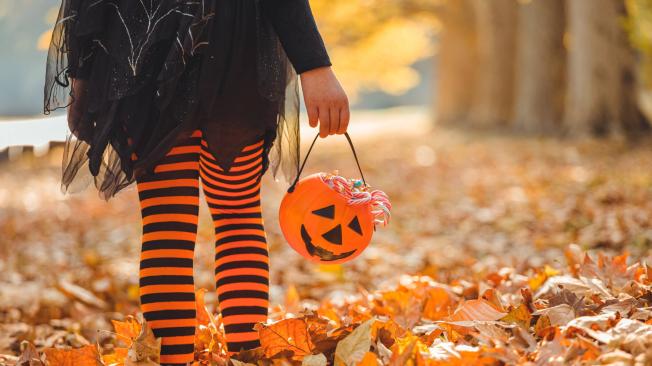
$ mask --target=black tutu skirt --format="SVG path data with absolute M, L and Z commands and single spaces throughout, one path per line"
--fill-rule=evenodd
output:
M 108 199 L 133 182 L 140 175 L 151 170 L 173 145 L 197 129 L 201 129 L 210 149 L 224 170 L 228 170 L 235 157 L 243 147 L 261 138 L 265 139 L 264 173 L 270 166 L 275 178 L 281 170 L 289 182 L 296 176 L 299 163 L 299 96 L 297 75 L 288 59 L 272 26 L 261 10 L 260 0 L 62 0 L 48 55 L 45 85 L 44 113 L 67 106 L 70 132 L 66 138 L 62 168 L 62 191 L 75 193 L 93 182 L 103 198 Z

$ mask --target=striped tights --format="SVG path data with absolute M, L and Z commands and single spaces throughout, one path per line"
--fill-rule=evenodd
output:
M 143 223 L 142 248 L 140 262 L 140 290 L 141 310 L 156 337 L 162 337 L 161 365 L 185 365 L 194 360 L 194 338 L 196 323 L 195 293 L 193 275 L 193 260 L 198 220 L 200 177 L 215 229 L 215 278 L 220 310 L 223 318 L 228 348 L 230 353 L 259 346 L 258 333 L 252 329 L 256 322 L 266 322 L 268 307 L 268 252 L 260 205 L 260 189 L 262 174 L 263 140 L 244 148 L 227 173 L 221 169 L 208 149 L 199 129 L 186 140 L 171 149 L 155 168 L 153 173 L 137 178 L 137 184 Z

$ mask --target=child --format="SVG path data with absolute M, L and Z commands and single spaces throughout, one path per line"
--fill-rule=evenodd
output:
M 230 354 L 260 346 L 254 323 L 266 321 L 268 308 L 268 253 L 259 199 L 261 178 L 270 165 L 275 176 L 280 168 L 291 181 L 298 171 L 299 153 L 297 73 L 300 79 L 311 127 L 319 126 L 320 136 L 345 133 L 349 120 L 348 99 L 330 68 L 331 63 L 306 0 L 62 0 L 48 56 L 45 90 L 45 113 L 67 106 L 70 131 L 65 144 L 61 189 L 72 193 L 92 180 L 103 198 L 108 200 L 135 180 L 141 205 L 143 230 L 140 269 L 140 298 L 143 314 L 157 337 L 162 337 L 161 365 L 185 365 L 193 360 L 193 343 L 196 321 L 193 273 L 193 253 L 197 231 L 200 176 L 215 228 L 215 281 Z

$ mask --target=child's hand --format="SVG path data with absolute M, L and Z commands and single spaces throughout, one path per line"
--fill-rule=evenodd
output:
M 322 67 L 307 71 L 301 74 L 301 81 L 305 104 L 308 113 L 309 123 L 310 127 L 317 127 L 319 119 L 319 133 L 322 138 L 334 134 L 342 134 L 346 132 L 349 122 L 350 115 L 348 99 L 344 91 L 330 67 Z

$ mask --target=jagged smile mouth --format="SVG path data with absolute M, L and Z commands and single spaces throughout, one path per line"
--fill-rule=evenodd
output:
M 351 251 L 340 254 L 335 254 L 329 251 L 319 247 L 317 247 L 312 243 L 312 239 L 308 233 L 304 225 L 302 223 L 301 228 L 301 235 L 305 245 L 307 251 L 310 255 L 319 257 L 322 261 L 333 261 L 343 259 L 348 257 L 354 254 L 356 250 Z

